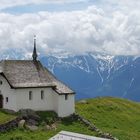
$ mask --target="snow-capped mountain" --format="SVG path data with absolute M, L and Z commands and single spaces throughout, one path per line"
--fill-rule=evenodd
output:
M 43 57 L 40 59 L 43 64 L 61 80 L 63 81 L 75 90 L 77 99 L 83 98 L 87 98 L 99 96 L 114 96 L 126 98 L 131 99 L 136 101 L 140 101 L 140 57 L 126 56 L 114 56 L 89 53 L 82 55 L 59 55 Z

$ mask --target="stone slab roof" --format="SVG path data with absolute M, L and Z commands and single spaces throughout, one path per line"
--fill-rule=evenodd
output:
M 58 134 L 48 140 L 110 140 L 108 139 L 102 138 L 86 135 L 82 135 L 84 134 L 75 133 L 66 131 L 62 131 L 58 133 Z
M 25 60 L 4 60 L 0 62 L 0 72 L 6 79 L 12 88 L 30 88 L 47 87 L 51 87 L 59 94 L 73 94 L 74 92 L 67 86 L 58 80 L 47 68 L 43 67 L 43 65 L 39 62 L 41 61 Z

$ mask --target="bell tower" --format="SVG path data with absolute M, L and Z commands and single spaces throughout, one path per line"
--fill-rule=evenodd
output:
M 36 36 L 34 34 L 34 47 L 32 57 L 33 57 L 33 61 L 37 61 L 37 57 L 38 57 L 36 49 Z

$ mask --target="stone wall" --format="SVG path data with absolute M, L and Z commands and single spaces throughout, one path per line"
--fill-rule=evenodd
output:
M 0 124 L 0 132 L 6 132 L 19 126 L 18 125 L 18 124 L 21 119 L 22 118 L 18 117 L 6 123 L 2 124 Z
M 104 138 L 106 138 L 112 140 L 118 140 L 118 139 L 114 137 L 110 134 L 109 133 L 105 133 L 99 129 L 92 123 L 88 120 L 84 118 L 78 114 L 74 114 L 75 117 L 85 125 L 88 127 L 89 127 L 90 130 L 97 132 L 98 136 Z

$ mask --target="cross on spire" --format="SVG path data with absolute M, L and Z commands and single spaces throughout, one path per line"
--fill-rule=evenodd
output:
M 37 57 L 38 57 L 36 49 L 36 35 L 34 35 L 34 47 L 32 57 L 33 57 L 33 61 L 37 61 Z

